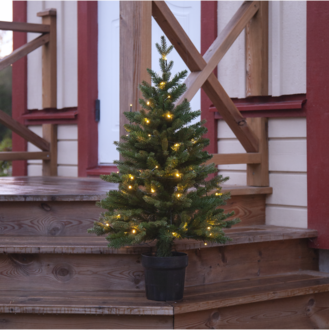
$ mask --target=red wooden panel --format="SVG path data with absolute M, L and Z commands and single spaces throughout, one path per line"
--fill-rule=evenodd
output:
M 22 116 L 25 112 L 27 108 L 27 58 L 24 57 L 12 65 L 12 117 L 20 123 L 24 124 Z M 13 1 L 13 21 L 20 22 L 27 22 L 27 1 Z M 13 176 L 22 176 L 27 175 L 27 161 L 13 161 L 13 168 L 12 172 Z M 27 34 L 22 32 L 13 32 L 13 49 L 16 49 L 27 43 Z M 22 138 L 15 134 L 13 134 L 13 151 L 27 151 L 27 142 Z
M 87 176 L 87 169 L 96 167 L 98 164 L 98 125 L 94 118 L 95 101 L 98 97 L 98 80 L 97 71 L 98 67 L 97 60 L 98 40 L 97 1 L 78 1 L 78 91 L 78 109 L 79 113 L 78 122 L 78 176 L 82 177 Z
M 88 169 L 87 171 L 87 175 L 90 176 L 97 176 L 109 174 L 113 173 L 118 171 L 117 167 L 113 165 L 114 166 L 98 166 L 94 168 Z
M 308 1 L 307 6 L 307 109 L 307 165 L 308 177 L 307 181 L 308 187 L 308 228 L 317 229 L 319 233 L 318 239 L 311 245 L 316 248 L 329 249 L 329 205 L 328 201 L 329 193 L 329 155 L 328 151 L 329 135 L 329 112 L 328 108 L 329 100 L 329 94 L 328 90 L 329 82 L 329 66 L 328 62 L 329 44 L 329 31 L 328 27 L 329 11 L 329 2 Z

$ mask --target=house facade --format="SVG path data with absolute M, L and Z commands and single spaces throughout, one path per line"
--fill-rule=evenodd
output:
M 326 2 L 284 1 L 269 2 L 268 67 L 268 96 L 249 97 L 246 88 L 246 73 L 249 67 L 246 61 L 245 32 L 241 34 L 219 64 L 216 74 L 223 87 L 245 117 L 268 117 L 269 177 L 273 193 L 266 198 L 266 224 L 280 226 L 317 229 L 320 237 L 313 243 L 314 248 L 320 249 L 320 264 L 323 271 L 329 271 L 329 208 L 326 198 L 329 192 L 327 187 L 329 158 L 326 148 L 329 135 L 327 127 L 328 70 L 326 51 L 329 46 L 329 31 L 326 24 L 329 13 L 329 6 Z M 13 65 L 13 117 L 38 134 L 42 134 L 42 123 L 53 123 L 58 125 L 58 175 L 70 177 L 100 176 L 116 170 L 113 161 L 119 157 L 112 142 L 119 139 L 120 112 L 119 107 L 120 54 L 119 13 L 119 2 L 87 1 L 14 1 L 13 21 L 41 23 L 37 13 L 51 7 L 57 9 L 57 109 L 42 109 L 42 87 L 41 48 L 35 51 Z M 174 2 L 167 1 L 168 5 L 202 55 L 213 42 L 242 3 L 238 1 L 208 1 Z M 192 109 L 201 109 L 203 118 L 207 120 L 208 133 L 211 143 L 209 149 L 210 153 L 239 153 L 244 151 L 240 143 L 204 93 L 200 91 L 192 100 Z M 42 172 L 41 160 L 13 161 L 13 176 L 39 176 Z M 219 174 L 230 177 L 229 184 L 246 185 L 246 165 L 219 165 Z M 37 148 L 14 135 L 13 149 L 33 151 Z M 25 34 L 14 32 L 14 49 L 35 37 L 32 33 Z M 152 26 L 152 44 L 158 41 L 162 33 L 154 20 Z M 187 68 L 178 55 L 174 52 L 175 70 L 179 71 Z M 158 54 L 152 47 L 152 67 L 156 72 Z

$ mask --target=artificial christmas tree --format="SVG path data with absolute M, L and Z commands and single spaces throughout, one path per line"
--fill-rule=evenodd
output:
M 224 205 L 230 195 L 221 193 L 219 184 L 229 179 L 219 176 L 207 181 L 208 175 L 217 171 L 214 164 L 204 165 L 212 156 L 202 150 L 209 144 L 209 140 L 202 137 L 207 131 L 202 122 L 187 125 L 200 115 L 200 111 L 191 111 L 187 99 L 175 107 L 175 103 L 186 90 L 186 85 L 178 82 L 187 76 L 187 71 L 180 72 L 171 79 L 172 61 L 167 64 L 167 56 L 173 47 L 167 47 L 165 38 L 161 37 L 161 45 L 156 44 L 160 57 L 161 76 L 148 69 L 153 85 L 144 82 L 140 86 L 144 99 L 140 99 L 141 110 L 136 112 L 126 112 L 125 115 L 131 123 L 124 126 L 128 134 L 121 137 L 122 142 L 115 142 L 124 160 L 114 162 L 118 165 L 119 172 L 101 177 L 108 182 L 119 183 L 119 190 L 111 190 L 105 199 L 100 202 L 100 206 L 107 210 L 90 231 L 98 235 L 107 234 L 108 246 L 116 248 L 156 240 L 156 257 L 171 257 L 175 239 L 192 239 L 207 242 L 225 243 L 229 238 L 224 234 L 223 229 L 232 226 L 240 219 L 226 220 L 232 213 L 225 214 L 218 206 Z

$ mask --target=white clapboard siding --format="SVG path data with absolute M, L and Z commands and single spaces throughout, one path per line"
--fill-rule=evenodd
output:
M 307 228 L 307 166 L 306 143 L 306 118 L 270 118 L 268 122 L 269 148 L 269 173 L 270 185 L 273 189 L 273 194 L 268 196 L 266 202 L 266 223 L 273 225 L 284 226 L 290 226 L 303 228 Z M 218 120 L 218 149 L 219 153 L 240 153 L 245 151 L 228 126 L 223 120 Z M 237 185 L 246 185 L 246 165 L 240 164 L 236 165 L 219 165 L 219 174 L 231 177 L 227 183 Z
M 288 94 L 306 93 L 306 1 L 269 1 L 269 95 L 276 96 Z M 221 83 L 230 97 L 244 98 L 246 96 L 245 89 L 245 32 L 243 31 L 219 64 L 218 69 L 218 78 Z M 218 1 L 218 32 L 222 31 L 226 24 L 242 3 L 242 1 Z
M 78 136 L 77 125 L 58 125 L 57 128 L 58 142 L 57 140 L 58 146 L 57 162 L 58 164 L 58 176 L 78 177 L 78 142 L 77 140 Z M 28 160 L 28 176 L 38 176 L 42 175 L 42 160 Z M 42 137 L 42 125 L 36 125 L 34 126 L 28 126 L 32 131 Z M 40 151 L 40 149 L 36 147 L 32 144 L 28 143 L 27 151 Z
M 36 16 L 37 12 L 52 8 L 56 8 L 57 12 L 57 108 L 77 107 L 77 1 L 28 1 L 27 6 L 27 21 L 31 23 L 41 23 L 42 19 Z M 28 55 L 27 72 L 28 94 L 27 98 L 28 104 L 28 109 L 42 109 L 42 54 L 41 47 Z M 27 39 L 30 41 L 39 35 L 34 33 L 29 33 Z

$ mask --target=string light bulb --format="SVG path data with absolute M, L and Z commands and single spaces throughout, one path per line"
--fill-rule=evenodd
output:
M 130 179 L 133 180 L 134 180 L 134 176 L 130 175 Z
M 217 196 L 221 196 L 222 194 L 223 193 L 218 193 L 218 192 L 214 194 Z
M 171 119 L 172 117 L 172 115 L 168 113 L 167 115 L 166 115 L 168 119 Z
M 155 191 L 152 187 L 151 189 L 151 193 L 155 193 Z
M 122 216 L 119 214 L 116 216 L 119 218 Z
M 173 236 L 177 236 L 177 233 L 173 232 L 172 233 Z
M 109 226 L 108 222 L 106 225 L 107 226 Z
M 136 232 L 135 228 L 134 230 L 133 228 L 132 233 L 135 234 Z
M 207 230 L 210 230 L 211 228 L 212 227 L 207 227 Z
M 151 134 L 148 134 L 148 137 L 151 137 Z
M 158 166 L 158 165 L 156 165 L 155 167 L 157 170 Z
M 177 143 L 173 146 L 178 147 L 181 145 L 178 143 Z
M 209 236 L 212 236 L 212 233 L 210 233 Z
M 127 187 L 130 189 L 132 189 L 132 186 L 130 185 Z
M 167 58 L 165 54 L 163 54 L 162 57 L 163 60 L 167 61 Z
M 178 193 L 176 196 L 179 198 L 181 197 L 181 194 Z
M 166 83 L 164 82 L 160 82 L 160 88 L 163 89 L 164 88 Z
M 146 118 L 145 121 L 148 125 L 150 122 L 150 120 Z
M 118 175 L 119 171 L 117 171 L 117 173 Z
M 150 101 L 147 101 L 146 104 L 149 105 L 150 105 Z
M 204 245 L 206 246 L 207 244 L 205 241 Z
M 172 96 L 168 95 L 168 99 L 172 98 L 170 97 Z
M 175 177 L 180 177 L 182 175 L 179 173 L 174 174 L 177 176 Z

